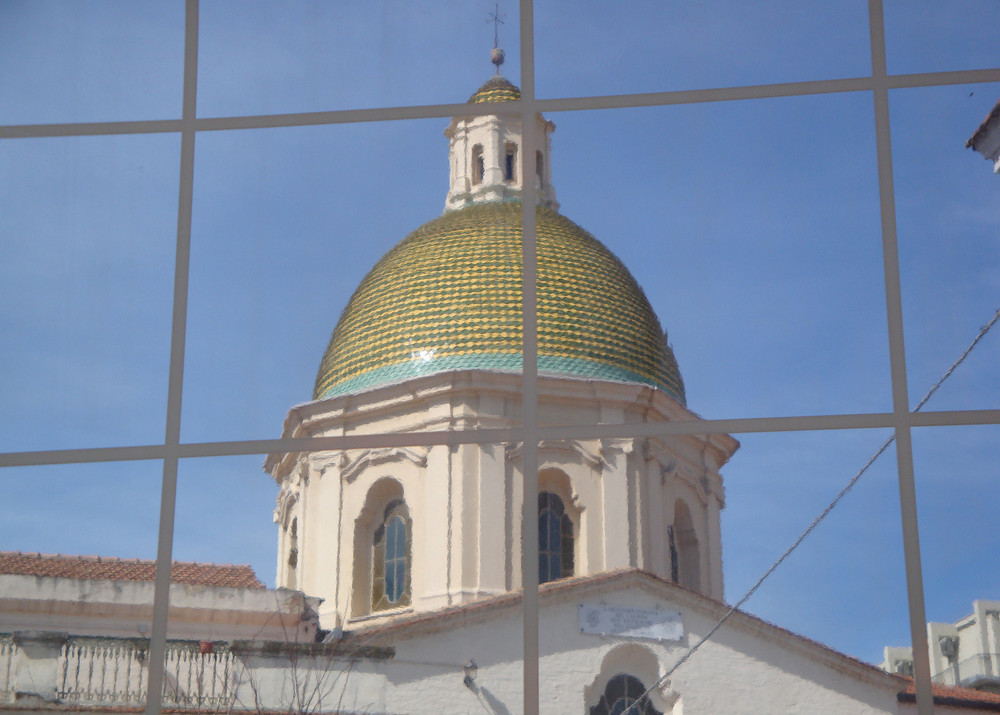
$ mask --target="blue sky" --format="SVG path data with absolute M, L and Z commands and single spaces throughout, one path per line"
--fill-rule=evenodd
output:
M 712 418 L 882 412 L 891 410 L 872 97 L 864 92 L 639 109 L 553 112 L 553 179 L 563 212 L 617 252 L 643 285 L 673 343 L 694 412 Z M 275 437 L 288 407 L 309 399 L 320 357 L 341 309 L 368 268 L 406 233 L 441 213 L 447 188 L 446 118 L 409 121 L 201 133 L 197 139 L 182 440 L 195 442 Z M 180 139 L 171 133 L 127 136 L 5 139 L 0 146 L 0 451 L 152 444 L 164 436 Z M 202 3 L 198 111 L 201 117 L 462 102 L 490 76 L 490 1 Z M 700 3 L 674 10 L 660 1 L 620 4 L 539 0 L 535 5 L 537 95 L 554 98 L 853 77 L 869 73 L 867 10 L 863 3 Z M 914 404 L 1000 304 L 1000 181 L 983 158 L 962 146 L 1000 96 L 1000 83 L 892 90 L 890 102 L 908 380 Z M 183 3 L 33 2 L 0 4 L 0 124 L 178 118 L 181 104 Z M 883 645 L 909 642 L 894 453 L 890 451 L 828 521 L 748 604 L 748 611 L 856 656 L 877 662 Z M 737 599 L 888 435 L 883 429 L 737 436 L 744 445 L 724 472 L 728 501 L 723 520 L 727 597 Z M 928 617 L 949 622 L 968 613 L 974 598 L 1000 598 L 995 532 L 1000 426 L 916 429 L 913 436 Z M 155 554 L 159 462 L 7 468 L 0 472 L 0 549 L 149 557 Z M 273 584 L 276 534 L 270 518 L 275 490 L 256 457 L 194 459 L 181 462 L 175 558 L 249 564 Z M 885 4 L 889 73 L 993 68 L 1000 5 L 986 2 Z M 1000 408 L 1000 336 L 992 333 L 926 409 Z M 507 77 L 519 77 L 516 6 L 503 3 Z

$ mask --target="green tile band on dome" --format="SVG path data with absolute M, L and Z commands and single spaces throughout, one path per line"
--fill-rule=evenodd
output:
M 521 98 L 521 94 L 520 89 L 505 78 L 499 75 L 495 75 L 476 91 L 467 102 L 472 103 L 516 101 Z
M 335 397 L 427 375 L 460 370 L 479 370 L 512 373 L 520 373 L 524 370 L 521 353 L 509 354 L 455 356 L 426 360 L 418 356 L 406 362 L 377 369 L 340 383 L 329 390 L 323 397 Z M 538 370 L 540 375 L 558 375 L 621 382 L 652 384 L 649 380 L 637 374 L 621 368 L 583 359 L 543 356 L 538 357 Z
M 479 204 L 445 214 L 417 229 L 387 253 L 362 281 L 342 314 L 321 363 L 314 391 L 314 399 L 340 395 L 426 374 L 461 369 L 520 371 L 522 358 L 521 219 L 519 202 Z M 625 267 L 606 247 L 577 225 L 550 209 L 538 206 L 536 228 L 538 264 L 538 371 L 584 378 L 640 383 L 657 387 L 684 403 L 684 387 L 673 353 L 665 343 L 660 325 L 641 288 Z

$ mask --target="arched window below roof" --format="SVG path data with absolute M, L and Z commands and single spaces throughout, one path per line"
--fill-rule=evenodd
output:
M 372 580 L 371 603 L 373 612 L 406 606 L 411 602 L 410 546 L 411 538 L 411 524 L 406 503 L 398 499 L 387 504 L 381 522 L 375 531 L 372 546 Z
M 538 497 L 539 531 L 539 584 L 574 575 L 574 545 L 573 524 L 566 512 L 561 498 L 552 492 L 544 491 Z
M 674 522 L 668 529 L 669 548 L 671 559 L 671 570 L 672 580 L 687 588 L 697 591 L 702 591 L 701 576 L 701 554 L 696 530 L 690 509 L 682 499 L 677 499 L 674 508 Z
M 610 679 L 597 705 L 590 709 L 590 715 L 622 715 L 628 709 L 629 715 L 664 715 L 653 706 L 645 695 L 646 687 L 638 678 L 625 673 L 620 673 Z

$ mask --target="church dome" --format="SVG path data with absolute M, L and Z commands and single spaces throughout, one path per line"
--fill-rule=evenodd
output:
M 520 201 L 474 203 L 424 224 L 389 251 L 362 281 L 342 313 L 320 365 L 313 399 L 337 396 L 420 376 L 456 370 L 522 371 L 522 245 Z M 542 204 L 537 209 L 537 249 L 538 365 L 539 373 L 643 384 L 659 388 L 684 404 L 684 388 L 679 369 L 656 316 L 640 286 L 617 257 L 581 227 Z

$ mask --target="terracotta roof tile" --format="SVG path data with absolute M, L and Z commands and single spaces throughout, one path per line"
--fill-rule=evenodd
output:
M 980 710 L 1000 712 L 1000 694 L 967 688 L 936 684 L 932 683 L 932 693 L 935 704 L 945 706 L 957 706 Z M 915 687 L 912 679 L 909 680 L 906 690 L 898 695 L 898 699 L 902 702 L 915 702 Z
M 94 556 L 72 556 L 35 553 L 9 552 L 0 552 L 0 574 L 41 576 L 78 579 L 92 579 L 122 581 L 154 581 L 156 561 Z M 266 588 L 249 565 L 239 565 L 185 562 L 174 561 L 171 570 L 171 583 L 223 587 L 262 589 Z

